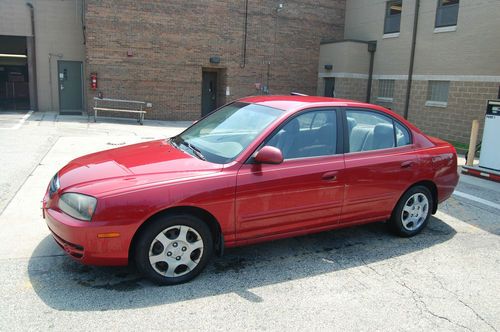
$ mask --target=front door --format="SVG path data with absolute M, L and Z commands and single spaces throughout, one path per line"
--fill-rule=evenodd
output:
M 201 99 L 202 107 L 202 116 L 204 116 L 216 109 L 217 105 L 217 72 L 203 71 L 202 76 L 202 101 Z
M 60 60 L 58 63 L 58 73 L 59 93 L 60 113 L 65 114 L 81 114 L 83 108 L 82 77 L 82 62 L 76 61 L 64 61 Z
M 264 144 L 280 148 L 285 159 L 282 163 L 277 165 L 248 163 L 243 165 L 237 174 L 236 206 L 237 240 L 241 245 L 252 239 L 287 234 L 302 234 L 313 229 L 319 230 L 331 228 L 338 223 L 343 200 L 345 180 L 343 176 L 344 168 L 343 154 L 337 154 L 337 119 L 335 110 L 317 110 L 304 113 L 289 121 Z

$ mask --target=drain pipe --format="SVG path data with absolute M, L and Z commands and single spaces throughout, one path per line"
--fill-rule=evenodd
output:
M 408 120 L 409 106 L 411 94 L 412 79 L 413 75 L 414 63 L 416 43 L 417 30 L 418 26 L 418 18 L 419 14 L 420 0 L 416 0 L 415 5 L 415 9 L 413 29 L 411 49 L 410 60 L 406 92 L 405 104 L 404 109 L 404 118 Z
M 246 62 L 247 44 L 248 24 L 248 0 L 246 0 L 245 3 L 245 9 L 244 28 L 244 32 L 242 49 L 242 53 L 241 58 L 242 56 L 242 60 L 240 63 L 240 68 L 245 68 Z
M 31 60 L 30 58 L 31 66 L 31 75 L 30 79 L 33 84 L 30 84 L 33 88 L 31 92 L 32 93 L 31 98 L 31 107 L 33 111 L 38 111 L 37 81 L 36 68 L 36 49 L 35 26 L 35 22 L 34 9 L 33 4 L 29 2 L 25 4 L 29 7 L 30 12 L 30 16 L 32 36 L 31 49 Z
M 366 102 L 370 104 L 371 94 L 371 90 L 373 77 L 374 57 L 376 50 L 377 46 L 377 42 L 375 41 L 371 41 L 369 42 L 368 43 L 368 52 L 370 53 L 370 57 L 369 74 L 367 85 Z

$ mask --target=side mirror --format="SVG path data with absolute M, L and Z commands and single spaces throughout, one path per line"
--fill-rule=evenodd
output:
M 284 159 L 281 150 L 275 147 L 271 146 L 265 146 L 259 150 L 256 155 L 254 159 L 257 163 L 266 164 L 278 164 L 282 163 Z

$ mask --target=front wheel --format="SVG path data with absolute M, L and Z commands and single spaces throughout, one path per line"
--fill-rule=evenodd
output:
M 195 217 L 188 215 L 174 215 L 153 221 L 142 231 L 137 240 L 135 255 L 135 262 L 139 271 L 149 279 L 158 284 L 171 285 L 187 282 L 197 276 L 204 268 L 212 255 L 213 249 L 212 235 L 206 223 Z
M 434 203 L 429 189 L 424 186 L 415 186 L 411 188 L 401 197 L 393 211 L 389 224 L 392 230 L 398 235 L 404 237 L 410 237 L 416 235 L 425 227 L 429 220 L 431 215 L 431 211 Z

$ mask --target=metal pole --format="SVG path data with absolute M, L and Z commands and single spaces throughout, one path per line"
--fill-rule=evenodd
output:
M 34 6 L 29 2 L 25 4 L 29 7 L 30 13 L 31 26 L 32 36 L 30 41 L 30 37 L 27 37 L 27 41 L 28 55 L 29 56 L 28 63 L 29 76 L 30 96 L 30 108 L 34 111 L 38 111 L 38 95 L 37 86 L 36 63 L 36 46 L 35 23 Z
M 416 0 L 415 5 L 415 9 L 413 29 L 411 49 L 410 60 L 406 93 L 404 112 L 404 118 L 406 119 L 408 118 L 409 106 L 411 94 L 411 89 L 413 72 L 415 52 L 416 44 L 416 40 L 418 24 L 418 19 L 420 3 L 420 0 Z

